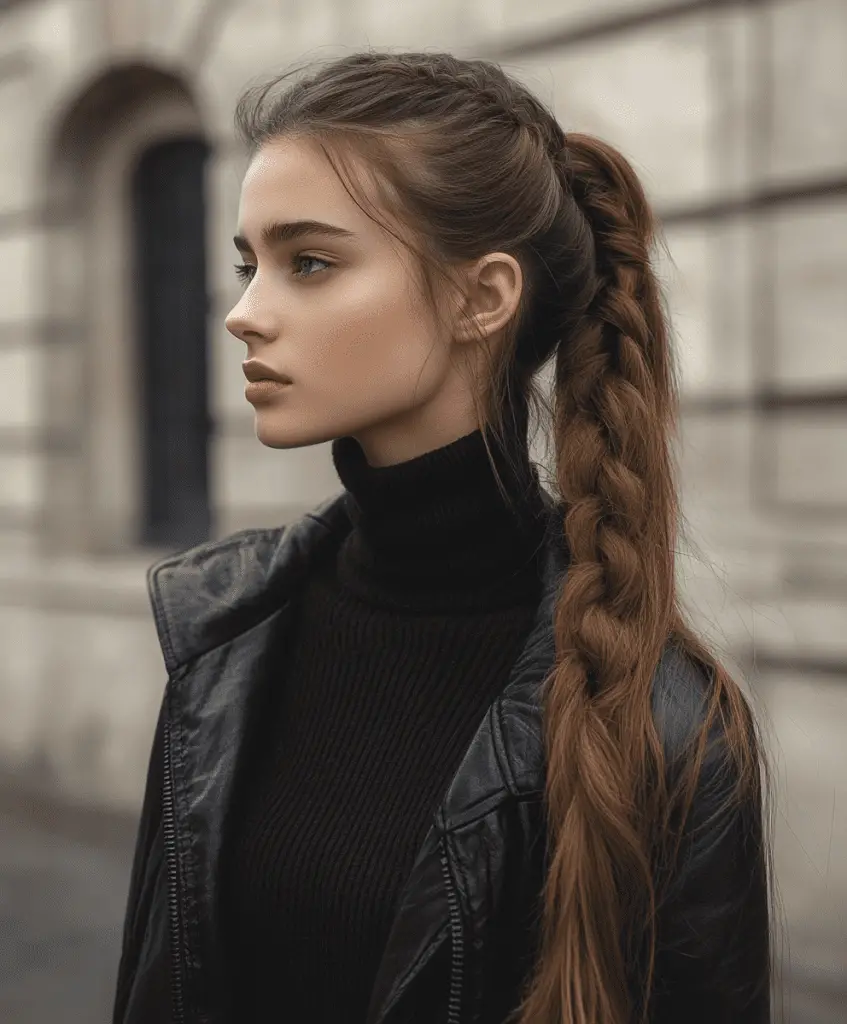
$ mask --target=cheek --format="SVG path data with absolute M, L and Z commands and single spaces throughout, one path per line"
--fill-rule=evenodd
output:
M 322 378 L 314 382 L 321 388 L 346 389 L 355 383 L 358 388 L 391 390 L 414 387 L 435 341 L 434 326 L 421 304 L 412 293 L 406 281 L 393 279 L 388 275 L 371 275 L 336 290 L 331 300 L 319 306 L 318 320 L 320 324 L 309 347 L 313 358 L 307 372 L 316 371 Z

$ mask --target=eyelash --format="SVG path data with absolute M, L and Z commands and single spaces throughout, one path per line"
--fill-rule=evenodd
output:
M 254 273 L 257 268 L 249 264 L 236 264 L 235 269 L 238 279 L 245 284 L 249 283 L 252 279 Z M 319 257 L 311 256 L 302 254 L 298 254 L 291 260 L 292 266 L 296 266 L 300 261 L 316 261 L 324 264 L 328 267 L 333 266 L 329 262 Z M 306 278 L 314 275 L 309 274 L 295 273 L 294 277 Z

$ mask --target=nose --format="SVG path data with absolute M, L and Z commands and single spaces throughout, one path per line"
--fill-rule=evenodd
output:
M 236 312 L 237 306 L 225 317 L 225 326 L 228 332 L 240 340 L 244 341 L 248 335 L 249 329 L 247 325 L 246 318 Z
M 254 303 L 251 307 L 247 300 L 245 295 L 232 309 L 224 320 L 227 331 L 237 338 L 242 341 L 273 338 L 275 332 L 267 317 L 261 317 Z

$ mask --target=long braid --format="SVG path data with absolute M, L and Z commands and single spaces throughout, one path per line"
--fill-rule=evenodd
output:
M 557 481 L 567 512 L 563 523 L 570 556 L 568 573 L 555 613 L 557 664 L 545 693 L 545 737 L 548 760 L 547 795 L 552 849 L 545 894 L 544 937 L 547 953 L 521 1020 L 616 1024 L 630 1020 L 633 994 L 627 985 L 637 933 L 621 936 L 621 923 L 644 922 L 649 974 L 652 968 L 654 897 L 650 857 L 651 827 L 662 818 L 662 755 L 650 708 L 651 680 L 674 619 L 673 573 L 668 570 L 677 511 L 666 431 L 658 428 L 672 417 L 672 375 L 657 285 L 649 266 L 650 226 L 646 200 L 635 174 L 618 153 L 591 137 L 569 134 L 560 160 L 563 182 L 591 226 L 599 285 L 579 330 L 558 347 L 555 366 L 554 427 Z

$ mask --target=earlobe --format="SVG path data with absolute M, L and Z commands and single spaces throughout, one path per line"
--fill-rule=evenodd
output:
M 479 321 L 479 316 L 467 304 L 464 309 L 457 314 L 454 332 L 455 340 L 462 343 L 477 342 L 488 333 Z

